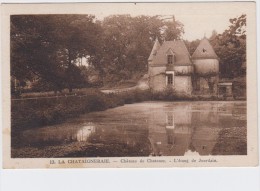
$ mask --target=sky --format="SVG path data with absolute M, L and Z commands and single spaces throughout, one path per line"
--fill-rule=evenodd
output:
M 125 4 L 109 5 L 100 6 L 97 10 L 93 9 L 88 12 L 95 15 L 98 19 L 102 19 L 107 16 L 115 14 L 130 14 L 131 16 L 144 15 L 165 15 L 166 18 L 174 14 L 176 20 L 177 20 L 184 24 L 184 29 L 185 33 L 183 36 L 183 40 L 194 40 L 203 38 L 204 36 L 209 37 L 211 36 L 213 30 L 215 30 L 219 33 L 222 33 L 230 24 L 229 19 L 237 17 L 241 15 L 246 12 L 246 7 L 241 3 L 192 3 L 182 3 L 184 4 L 176 3 L 153 3 L 149 4 L 139 3 L 135 4 L 133 3 L 126 6 Z

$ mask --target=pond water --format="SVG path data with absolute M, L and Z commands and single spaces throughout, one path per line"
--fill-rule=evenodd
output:
M 246 124 L 246 102 L 238 102 L 147 102 L 125 105 L 117 108 L 82 115 L 78 118 L 70 120 L 62 124 L 27 130 L 15 135 L 14 139 L 16 144 L 12 144 L 12 157 L 112 157 L 135 156 L 173 156 L 196 155 L 244 155 L 247 153 Z

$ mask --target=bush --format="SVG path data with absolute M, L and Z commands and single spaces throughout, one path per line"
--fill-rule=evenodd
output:
M 154 100 L 170 101 L 172 101 L 176 100 L 176 98 L 177 94 L 176 94 L 174 89 L 167 89 L 163 91 L 152 91 L 151 94 L 151 99 Z

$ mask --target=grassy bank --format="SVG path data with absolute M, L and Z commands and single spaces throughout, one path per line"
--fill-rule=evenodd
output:
M 127 104 L 135 103 L 145 101 L 157 101 L 155 100 L 164 101 L 204 101 L 223 100 L 215 96 L 199 96 L 183 95 L 177 94 L 173 91 L 169 90 L 162 92 L 152 92 L 149 90 L 135 90 L 126 92 L 105 94 L 96 89 L 90 89 L 85 91 L 83 95 L 74 95 L 64 96 L 45 98 L 39 98 L 16 100 L 12 100 L 11 109 L 11 120 L 12 130 L 21 130 L 29 128 L 33 128 L 60 123 L 65 121 L 66 119 L 79 116 L 81 114 L 90 112 L 95 111 L 100 111 L 105 110 L 109 108 L 113 108 Z

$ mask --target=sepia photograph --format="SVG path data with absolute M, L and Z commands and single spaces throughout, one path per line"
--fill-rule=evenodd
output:
M 257 132 L 256 39 L 255 4 L 250 2 L 224 3 L 98 3 L 51 5 L 7 5 L 3 11 L 6 28 L 3 32 L 7 37 L 1 41 L 6 48 L 2 54 L 6 56 L 3 69 L 5 85 L 4 108 L 3 114 L 7 116 L 3 128 L 4 168 L 33 168 L 44 167 L 48 168 L 71 167 L 134 167 L 217 166 L 254 166 L 258 164 Z M 36 7 L 42 8 L 38 13 Z

